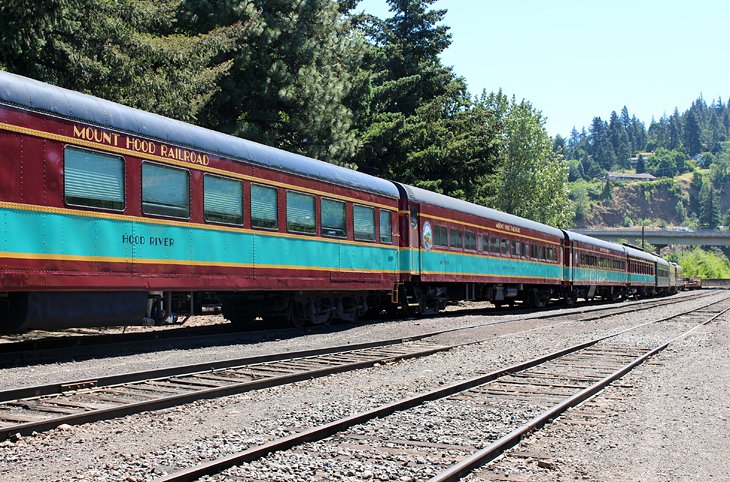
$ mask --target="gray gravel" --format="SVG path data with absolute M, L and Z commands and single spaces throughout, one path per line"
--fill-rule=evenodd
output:
M 554 481 L 573 480 L 614 481 L 727 480 L 730 472 L 730 406 L 730 316 L 726 315 L 686 338 L 677 342 L 594 398 L 523 441 L 520 445 L 489 466 L 468 477 L 467 481 L 494 480 L 495 474 L 512 474 L 526 481 Z M 519 453 L 536 455 L 536 457 L 514 456 Z
M 197 402 L 176 408 L 75 427 L 69 427 L 0 444 L 0 478 L 6 480 L 146 480 L 178 468 L 225 455 L 249 446 L 361 411 L 456 380 L 469 377 L 589 339 L 648 318 L 647 311 L 590 322 L 555 324 L 555 320 L 514 322 L 470 330 L 469 336 L 491 337 L 488 341 L 421 359 L 383 365 L 368 369 L 220 399 Z M 0 371 L 5 386 L 34 384 L 56 379 L 99 375 L 197 361 L 358 342 L 426 331 L 438 327 L 463 326 L 485 318 L 480 315 L 384 323 L 359 327 L 341 333 L 305 336 L 294 340 L 284 340 L 249 346 L 210 348 L 180 352 L 166 352 L 130 357 Z M 381 476 L 365 466 L 351 475 L 357 480 Z M 676 306 L 651 310 L 651 316 L 657 317 L 676 311 Z M 681 307 L 706 304 L 708 300 L 690 300 Z M 502 315 L 497 319 L 520 318 L 525 316 Z M 442 337 L 448 341 L 459 336 L 453 334 Z

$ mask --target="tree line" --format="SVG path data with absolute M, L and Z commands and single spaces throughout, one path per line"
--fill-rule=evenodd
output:
M 434 0 L 388 0 L 390 16 L 381 20 L 357 10 L 358 0 L 125 0 L 7 0 L 0 4 L 0 65 L 2 69 L 234 135 L 486 205 L 551 224 L 567 227 L 573 219 L 567 188 L 568 167 L 544 128 L 545 118 L 529 101 L 516 99 L 500 91 L 471 96 L 464 79 L 442 63 L 439 56 L 452 42 L 448 27 L 443 22 L 446 11 L 430 8 Z
M 664 115 L 658 120 L 652 119 L 648 128 L 634 115 L 630 115 L 625 105 L 618 114 L 613 110 L 607 122 L 596 116 L 587 130 L 573 128 L 569 137 L 555 136 L 552 149 L 562 154 L 569 160 L 570 180 L 601 178 L 608 170 L 635 168 L 637 173 L 648 172 L 657 176 L 671 177 L 691 170 L 692 166 L 686 162 L 693 158 L 700 167 L 711 167 L 722 153 L 726 142 L 730 136 L 730 106 L 721 99 L 713 100 L 709 106 L 701 96 L 682 114 L 676 107 L 670 116 Z M 636 155 L 645 151 L 653 155 Z

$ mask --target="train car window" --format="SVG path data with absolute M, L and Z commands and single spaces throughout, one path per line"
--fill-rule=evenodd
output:
M 347 236 L 346 225 L 346 206 L 344 202 L 323 198 L 321 201 L 321 231 L 324 236 L 344 238 Z
M 251 184 L 251 226 L 255 228 L 270 229 L 274 230 L 278 229 L 278 196 L 277 189 L 273 187 L 256 184 Z
M 392 244 L 392 213 L 389 211 L 381 209 L 379 213 L 380 229 L 380 242 L 384 244 Z
M 433 241 L 435 246 L 446 246 L 447 244 L 447 240 L 442 238 L 442 227 L 440 226 L 434 226 L 433 229 Z
M 464 234 L 464 245 L 465 249 L 470 250 L 476 250 L 476 237 L 475 233 L 467 231 Z
M 287 191 L 286 196 L 286 221 L 287 231 L 292 232 L 308 234 L 312 234 L 316 233 L 316 223 L 315 200 L 315 196 L 292 191 Z
M 545 247 L 543 246 L 538 246 L 538 258 L 541 259 L 545 259 Z
M 490 252 L 492 253 L 499 254 L 500 250 L 500 238 L 496 237 L 491 237 L 490 240 Z
M 66 204 L 70 205 L 97 208 L 116 211 L 123 211 L 125 206 L 124 159 L 119 156 L 114 156 L 68 146 L 64 151 L 64 196 Z
M 502 239 L 501 252 L 502 255 L 509 256 L 510 252 L 511 246 L 510 240 L 506 239 Z
M 534 245 L 530 245 L 530 257 L 534 259 L 537 259 L 538 257 L 538 246 L 533 244 Z
M 208 222 L 212 222 L 236 225 L 243 225 L 243 185 L 241 181 L 208 174 L 204 175 L 204 219 Z
M 480 235 L 481 247 L 481 251 L 485 253 L 489 252 L 489 239 L 488 235 Z
M 145 162 L 142 165 L 142 210 L 144 214 L 148 214 L 180 218 L 189 218 L 190 210 L 189 172 L 187 170 Z
M 511 241 L 511 255 L 516 257 L 520 256 L 520 250 L 521 252 L 520 246 L 520 242 L 515 240 Z
M 459 248 L 459 249 L 463 248 L 463 235 L 461 230 L 455 229 L 450 229 L 449 236 L 449 246 L 452 248 Z
M 529 257 L 529 253 L 530 245 L 527 243 L 523 243 L 522 246 L 522 257 L 528 258 Z
M 554 260 L 553 259 L 553 248 L 549 247 L 547 248 L 546 249 L 546 259 L 550 261 Z
M 356 240 L 365 241 L 375 241 L 375 208 L 357 205 L 353 205 L 354 225 L 354 236 Z

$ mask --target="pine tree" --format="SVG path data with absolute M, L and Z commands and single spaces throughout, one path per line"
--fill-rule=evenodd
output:
M 630 167 L 629 159 L 631 156 L 631 149 L 627 132 L 615 111 L 612 111 L 609 123 L 609 134 L 612 147 L 618 164 L 623 167 Z
M 672 115 L 669 119 L 669 136 L 667 148 L 671 150 L 681 149 L 682 129 L 682 124 L 678 109 L 675 109 Z
M 644 124 L 640 121 L 634 116 L 632 116 L 631 123 L 631 130 L 632 134 L 629 136 L 632 140 L 632 152 L 642 151 L 646 149 L 647 141 L 647 132 Z
M 360 109 L 368 114 L 358 117 L 357 130 L 363 145 L 355 158 L 357 164 L 386 177 L 474 200 L 483 185 L 481 176 L 492 172 L 496 163 L 499 143 L 500 120 L 496 110 L 490 106 L 485 93 L 480 100 L 471 99 L 464 81 L 442 64 L 439 54 L 451 43 L 448 28 L 441 24 L 446 11 L 429 9 L 434 0 L 388 0 L 392 16 L 386 20 L 372 19 L 362 22 L 373 43 L 365 54 L 365 63 L 371 73 L 369 89 L 365 97 L 370 100 Z
M 218 89 L 218 83 L 230 67 L 230 63 L 220 59 L 220 55 L 230 51 L 236 43 L 250 32 L 251 23 L 237 23 L 224 28 L 211 29 L 191 34 L 180 28 L 176 20 L 182 0 L 137 0 L 133 2 L 119 2 L 103 0 L 40 0 L 33 2 L 12 0 L 0 4 L 1 33 L 3 41 L 0 50 L 0 62 L 13 72 L 29 76 L 71 89 L 91 94 L 124 104 L 187 121 L 195 120 L 201 109 Z
M 704 180 L 700 191 L 699 198 L 700 207 L 699 216 L 699 227 L 705 229 L 715 229 L 718 227 L 720 220 L 720 212 L 719 199 L 716 191 L 708 181 Z
M 334 0 L 282 0 L 273 2 L 265 0 L 230 0 L 219 2 L 188 0 L 185 20 L 190 29 L 202 29 L 241 22 L 255 22 L 257 27 L 246 40 L 238 43 L 235 50 L 225 58 L 233 62 L 230 72 L 221 83 L 221 89 L 205 111 L 205 124 L 214 129 L 331 162 L 344 163 L 350 162 L 359 145 L 352 126 L 354 115 L 348 104 L 348 98 L 353 92 L 361 74 L 361 64 L 365 43 L 361 36 L 355 33 L 339 11 L 340 3 Z
M 613 149 L 609 133 L 608 124 L 599 117 L 595 117 L 592 122 L 590 130 L 590 153 L 595 160 L 603 170 L 610 170 L 616 163 L 616 155 Z
M 625 105 L 621 110 L 620 117 L 620 123 L 627 135 L 629 140 L 629 146 L 632 153 L 636 152 L 636 140 L 634 137 L 634 133 L 632 124 L 632 120 L 629 115 L 628 109 Z
M 686 123 L 684 131 L 685 144 L 689 156 L 692 157 L 702 152 L 701 129 L 697 114 L 695 111 L 691 110 L 687 114 L 686 119 Z

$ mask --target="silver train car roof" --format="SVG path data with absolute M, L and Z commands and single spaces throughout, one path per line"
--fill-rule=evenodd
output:
M 582 234 L 566 230 L 565 232 L 568 237 L 571 241 L 577 241 L 612 250 L 613 251 L 625 252 L 625 246 L 610 242 L 602 240 Z
M 61 117 L 194 149 L 234 160 L 250 162 L 260 166 L 307 177 L 393 198 L 399 198 L 399 193 L 393 184 L 383 179 L 293 153 L 151 113 L 14 74 L 0 71 L 0 102 L 34 111 L 53 114 Z
M 564 236 L 562 230 L 524 218 L 506 213 L 469 202 L 449 197 L 444 195 L 401 183 L 395 183 L 403 189 L 410 201 L 433 205 L 463 213 L 470 214 L 529 229 L 547 234 L 553 235 L 562 239 Z
M 633 248 L 629 246 L 624 246 L 627 253 L 632 257 L 654 262 L 658 259 L 661 259 L 649 253 Z

